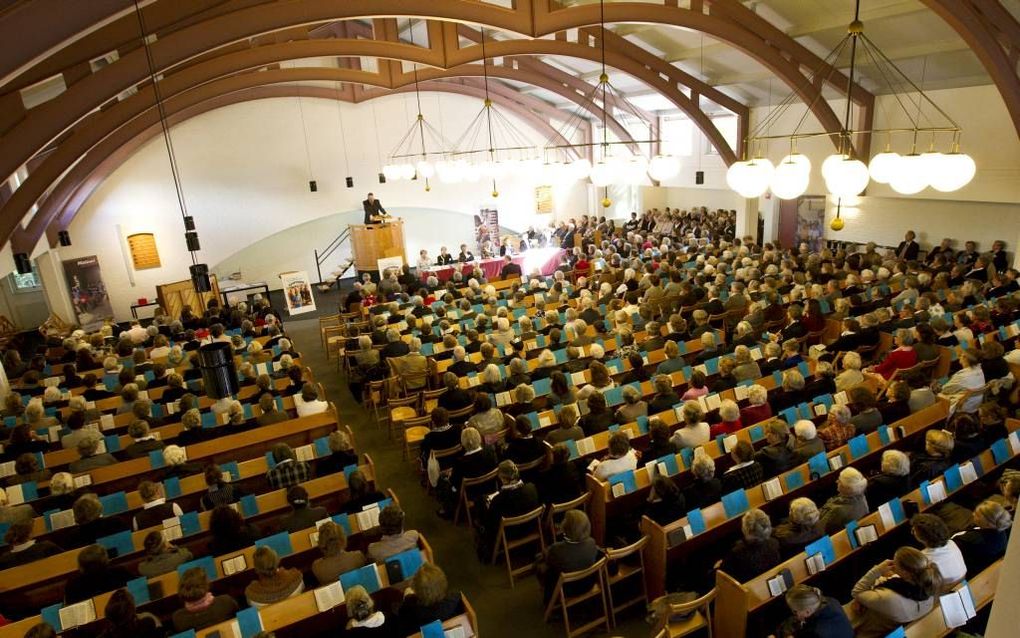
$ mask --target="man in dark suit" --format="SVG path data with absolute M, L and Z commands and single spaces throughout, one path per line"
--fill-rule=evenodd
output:
M 500 274 L 501 278 L 505 279 L 513 277 L 522 277 L 522 271 L 521 266 L 512 262 L 512 258 L 508 255 L 504 257 L 504 265 L 501 270 Z
M 382 223 L 382 217 L 388 216 L 387 212 L 382 206 L 380 201 L 375 198 L 373 193 L 368 193 L 366 200 L 363 200 L 364 218 L 364 224 L 369 225 Z
M 908 230 L 905 235 L 905 239 L 898 246 L 896 250 L 896 255 L 898 259 L 909 261 L 916 260 L 919 252 L 919 245 L 915 240 L 915 234 L 913 230 Z

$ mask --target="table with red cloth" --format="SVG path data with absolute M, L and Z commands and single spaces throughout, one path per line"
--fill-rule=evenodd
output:
M 423 282 L 431 275 L 435 275 L 440 282 L 445 282 L 453 277 L 453 273 L 459 270 L 463 274 L 465 281 L 469 278 L 476 264 L 483 272 L 486 279 L 490 280 L 498 278 L 505 262 L 503 257 L 499 257 L 475 262 L 457 263 L 446 266 L 432 266 L 430 270 L 417 272 Z M 544 276 L 552 274 L 562 262 L 566 251 L 560 248 L 533 248 L 511 258 L 512 262 L 521 266 L 523 275 L 527 276 L 536 269 Z

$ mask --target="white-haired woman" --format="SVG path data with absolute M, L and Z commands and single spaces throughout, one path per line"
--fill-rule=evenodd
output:
M 802 497 L 794 499 L 790 504 L 788 519 L 775 528 L 774 535 L 779 542 L 781 554 L 786 558 L 796 555 L 803 550 L 804 546 L 820 538 L 825 533 L 820 523 L 820 512 L 815 503 L 809 498 Z
M 868 513 L 869 509 L 865 494 L 868 481 L 857 468 L 847 467 L 840 472 L 837 482 L 837 494 L 828 500 L 820 510 L 820 520 L 826 534 L 832 534 L 845 528 L 846 524 L 859 519 Z

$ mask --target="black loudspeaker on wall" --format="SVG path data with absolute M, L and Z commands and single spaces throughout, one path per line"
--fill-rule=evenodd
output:
M 384 173 L 380 172 L 379 174 L 378 172 L 378 180 L 380 184 L 385 184 L 386 182 L 386 177 Z
M 349 176 L 345 178 L 345 180 L 347 188 L 353 188 L 354 186 L 354 182 L 353 177 Z
M 58 232 L 58 241 L 60 246 L 68 246 L 72 245 L 71 239 L 68 231 L 63 230 Z
M 199 263 L 201 264 L 195 264 L 189 267 L 191 277 L 194 287 L 197 292 L 209 292 L 211 289 L 211 284 L 208 272 L 208 266 L 205 264 Z
M 189 231 L 185 233 L 186 243 L 187 247 L 190 252 L 195 252 L 200 250 L 200 245 L 199 238 L 197 232 L 193 231 Z
M 695 183 L 699 185 L 704 184 L 704 172 L 702 171 L 696 171 L 695 179 Z
M 193 216 L 185 216 L 184 221 L 185 229 L 188 231 L 194 231 L 196 227 Z
M 26 253 L 15 253 L 14 258 L 17 272 L 20 274 L 28 274 L 32 272 L 32 266 L 31 261 Z
M 311 180 L 307 183 L 309 184 L 309 188 L 311 192 L 317 192 L 317 183 L 315 180 Z
M 200 367 L 205 391 L 211 398 L 220 399 L 238 394 L 239 386 L 232 346 L 226 342 L 214 342 L 200 347 L 198 353 Z

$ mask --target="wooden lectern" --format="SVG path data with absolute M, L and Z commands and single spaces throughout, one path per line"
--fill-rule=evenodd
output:
M 353 250 L 354 264 L 358 272 L 374 271 L 378 269 L 378 259 L 393 257 L 400 257 L 407 263 L 404 244 L 403 223 L 402 219 L 393 219 L 384 223 L 368 225 L 351 225 L 351 237 Z

